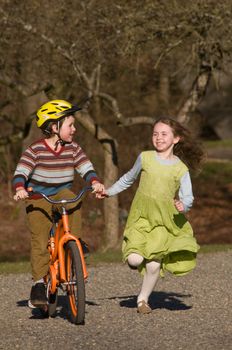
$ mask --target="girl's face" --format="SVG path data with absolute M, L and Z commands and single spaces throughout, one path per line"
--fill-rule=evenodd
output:
M 173 149 L 174 145 L 178 143 L 180 139 L 180 137 L 174 135 L 172 128 L 168 125 L 161 122 L 159 122 L 154 126 L 152 140 L 154 146 L 158 153 L 159 152 L 165 152 Z
M 61 139 L 69 143 L 70 142 L 72 142 L 74 134 L 75 134 L 76 130 L 75 125 L 74 127 L 75 118 L 71 115 L 72 116 L 67 116 L 64 120 L 64 121 L 61 127 L 60 128 L 60 132 L 59 132 Z

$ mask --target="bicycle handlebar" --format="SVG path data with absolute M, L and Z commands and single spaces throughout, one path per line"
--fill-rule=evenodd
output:
M 70 199 L 54 200 L 50 198 L 46 195 L 44 193 L 35 191 L 35 193 L 32 188 L 28 188 L 28 192 L 30 196 L 30 194 L 38 194 L 40 195 L 50 203 L 53 204 L 67 204 L 76 202 L 80 199 L 81 199 L 85 192 L 86 193 L 87 191 L 91 191 L 94 189 L 90 186 L 86 187 L 84 187 L 77 195 L 76 197 Z

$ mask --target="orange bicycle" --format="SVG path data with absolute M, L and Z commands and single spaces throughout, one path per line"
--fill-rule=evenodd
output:
M 56 311 L 58 298 L 58 288 L 60 288 L 67 294 L 70 313 L 70 319 L 73 324 L 83 324 L 85 317 L 85 283 L 88 276 L 81 241 L 70 233 L 70 229 L 66 204 L 74 203 L 80 200 L 87 191 L 92 191 L 92 187 L 84 187 L 77 196 L 71 199 L 53 200 L 42 193 L 37 192 L 33 192 L 33 189 L 29 189 L 28 193 L 38 193 L 52 205 L 53 219 L 53 225 L 50 231 L 48 243 L 48 250 L 50 255 L 49 270 L 45 278 L 45 282 L 47 294 L 47 304 L 41 309 L 44 315 L 48 317 L 54 317 Z

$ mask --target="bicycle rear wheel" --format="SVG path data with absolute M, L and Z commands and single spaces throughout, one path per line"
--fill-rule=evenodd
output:
M 66 244 L 65 249 L 65 264 L 67 280 L 67 291 L 68 301 L 70 312 L 70 318 L 72 323 L 79 324 L 83 324 L 85 317 L 85 284 L 82 265 L 81 259 L 78 247 L 74 241 L 71 241 Z

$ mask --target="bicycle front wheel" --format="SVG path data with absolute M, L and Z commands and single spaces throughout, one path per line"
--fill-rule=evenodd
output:
M 81 259 L 78 247 L 74 241 L 71 241 L 66 244 L 65 249 L 65 264 L 67 280 L 67 291 L 68 301 L 70 312 L 70 318 L 72 323 L 79 324 L 83 324 L 85 317 L 85 284 L 82 265 Z

